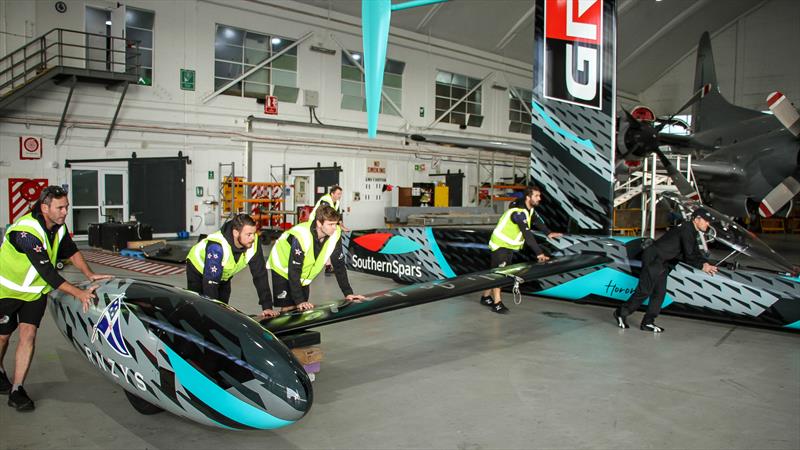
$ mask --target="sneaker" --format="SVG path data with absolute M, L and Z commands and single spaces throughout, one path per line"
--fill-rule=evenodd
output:
M 626 317 L 621 315 L 619 309 L 615 308 L 613 312 L 613 316 L 619 328 L 625 329 L 629 328 L 629 326 L 627 322 Z
M 654 333 L 660 333 L 664 332 L 665 329 L 656 325 L 653 323 L 643 323 L 640 325 L 640 329 L 644 331 L 651 331 Z
M 0 372 L 0 394 L 4 395 L 8 395 L 9 394 L 12 387 L 12 384 L 8 378 L 5 372 Z
M 17 411 L 22 412 L 32 411 L 35 408 L 34 403 L 27 394 L 24 389 L 21 385 L 18 389 L 10 393 L 8 403 L 8 405 L 16 409 Z
M 508 313 L 509 309 L 501 302 L 497 302 L 499 303 L 494 303 L 491 308 L 493 312 L 504 314 Z
M 488 307 L 489 307 L 493 306 L 494 302 L 493 298 L 490 296 L 481 296 L 480 303 Z

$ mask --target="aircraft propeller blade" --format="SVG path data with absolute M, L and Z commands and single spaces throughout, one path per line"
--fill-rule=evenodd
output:
M 657 128 L 656 126 L 656 131 L 659 132 L 667 125 L 671 123 L 673 119 L 687 108 L 691 106 L 695 103 L 701 99 L 710 92 L 712 87 L 711 84 L 706 84 L 695 92 L 689 99 L 689 100 L 667 119 L 661 123 Z
M 765 196 L 759 206 L 759 214 L 765 218 L 769 218 L 778 211 L 797 194 L 800 193 L 800 176 L 797 172 L 787 177 Z
M 681 195 L 694 200 L 700 201 L 700 196 L 696 189 L 691 184 L 675 167 L 664 154 L 660 149 L 653 150 L 658 156 L 662 164 L 667 171 L 669 176 L 678 189 Z
M 786 99 L 785 95 L 777 91 L 770 94 L 767 98 L 768 107 L 772 111 L 774 115 L 786 128 L 786 129 L 796 137 L 800 137 L 800 114 L 796 108 Z

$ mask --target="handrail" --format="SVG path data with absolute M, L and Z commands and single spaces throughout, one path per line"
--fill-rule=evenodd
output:
M 42 74 L 57 66 L 80 68 L 101 72 L 125 73 L 139 77 L 141 73 L 139 42 L 119 37 L 60 28 L 54 28 L 41 36 L 32 40 L 23 46 L 0 58 L 0 97 L 7 94 L 37 78 Z M 90 37 L 105 39 L 104 45 L 96 42 L 90 42 Z

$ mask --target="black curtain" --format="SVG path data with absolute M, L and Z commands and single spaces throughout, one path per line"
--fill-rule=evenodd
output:
M 171 233 L 186 230 L 186 158 L 178 157 L 174 158 L 136 158 L 129 161 L 130 214 L 137 216 L 138 221 L 152 226 L 153 233 Z

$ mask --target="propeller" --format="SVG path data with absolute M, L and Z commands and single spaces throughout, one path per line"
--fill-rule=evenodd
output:
M 797 109 L 793 106 L 781 92 L 776 91 L 770 94 L 766 99 L 770 110 L 772 111 L 774 115 L 786 128 L 791 133 L 796 137 L 800 137 L 800 114 Z
M 618 151 L 623 158 L 629 161 L 642 159 L 652 152 L 657 151 L 662 139 L 659 134 L 665 126 L 678 122 L 674 118 L 712 91 L 712 84 L 706 84 L 695 92 L 680 108 L 666 119 L 660 121 L 659 126 L 654 126 L 647 122 L 638 120 L 628 111 L 623 108 L 624 116 L 620 122 L 618 134 Z
M 800 173 L 797 169 L 793 174 L 787 177 L 770 191 L 761 202 L 759 206 L 759 214 L 765 218 L 769 218 L 791 201 L 794 196 L 800 193 Z
M 794 173 L 787 177 L 767 194 L 759 205 L 759 214 L 765 218 L 769 218 L 791 201 L 794 196 L 800 193 L 800 169 L 796 169 Z M 781 92 L 776 91 L 768 95 L 766 100 L 769 108 L 780 122 L 790 133 L 796 137 L 800 137 L 800 114 L 798 111 Z

